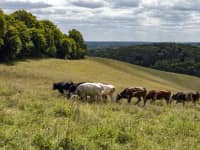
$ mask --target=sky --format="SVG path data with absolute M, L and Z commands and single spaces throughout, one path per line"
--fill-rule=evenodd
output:
M 71 29 L 75 28 L 81 31 L 86 41 L 136 41 L 159 42 L 200 42 L 200 0 L 0 0 L 0 8 L 6 13 L 11 13 L 16 10 L 23 9 L 33 13 L 39 20 L 48 19 L 54 22 L 63 32 L 67 33 Z

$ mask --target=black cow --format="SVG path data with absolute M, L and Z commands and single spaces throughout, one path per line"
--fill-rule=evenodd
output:
M 75 94 L 77 87 L 82 84 L 86 82 L 81 82 L 79 83 L 74 83 L 68 88 L 68 92 L 67 97 L 70 98 L 71 96 L 71 95 Z
M 200 99 L 200 93 L 198 92 L 194 93 L 191 93 L 191 97 L 194 104 Z
M 69 82 L 61 82 L 53 83 L 53 90 L 57 90 L 62 94 L 64 94 L 64 91 L 68 91 L 70 86 L 74 84 L 72 81 L 67 81 Z
M 172 99 L 176 101 L 176 103 L 183 103 L 184 106 L 185 104 L 185 102 L 190 101 L 192 101 L 192 97 L 191 93 L 177 92 L 179 93 L 174 94 L 172 97 Z

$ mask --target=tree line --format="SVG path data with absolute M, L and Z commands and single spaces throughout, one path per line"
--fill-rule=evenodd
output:
M 157 69 L 165 71 L 167 71 L 186 74 L 193 75 L 200 77 L 200 47 L 198 46 L 193 46 L 185 44 L 167 43 L 155 43 L 157 44 L 142 45 L 132 46 L 113 48 L 115 47 L 103 48 L 99 48 L 91 50 L 88 52 L 90 56 L 104 57 L 111 58 L 127 62 L 134 64 Z
M 82 34 L 78 30 L 74 29 L 70 30 L 68 34 L 62 33 L 58 27 L 52 22 L 48 20 L 38 20 L 35 16 L 28 12 L 24 10 L 18 10 L 11 14 L 6 14 L 0 9 L 0 62 L 7 62 L 12 61 L 16 59 L 33 58 L 50 57 L 55 57 L 63 59 L 83 59 L 87 51 L 87 46 L 84 41 Z

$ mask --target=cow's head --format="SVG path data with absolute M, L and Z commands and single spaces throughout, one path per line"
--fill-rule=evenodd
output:
M 173 94 L 172 97 L 173 100 L 177 99 L 176 98 L 176 94 Z
M 58 84 L 57 83 L 53 83 L 53 90 L 59 89 L 58 88 Z
M 121 94 L 118 94 L 116 98 L 116 102 L 117 102 L 121 99 L 123 98 Z

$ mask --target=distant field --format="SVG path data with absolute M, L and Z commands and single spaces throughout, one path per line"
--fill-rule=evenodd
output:
M 118 92 L 126 87 L 133 86 L 142 86 L 148 89 L 167 89 L 174 92 L 179 91 L 191 91 L 200 90 L 200 78 L 190 76 L 164 72 L 137 66 L 109 59 L 95 58 L 88 58 L 85 60 L 77 60 L 73 61 L 52 59 L 29 60 L 18 62 L 14 65 L 0 65 L 0 149 L 13 149 L 17 150 L 28 149 L 66 149 L 75 150 L 82 149 L 97 150 L 102 149 L 106 150 L 151 149 L 153 150 L 158 149 L 174 149 L 179 150 L 200 149 L 200 105 L 194 106 L 190 103 L 183 107 L 181 104 L 168 106 L 163 102 L 157 102 L 153 105 L 149 103 L 143 109 L 142 104 L 135 106 L 133 102 L 130 105 L 125 101 L 120 104 L 113 103 L 101 104 L 91 104 L 74 101 L 69 101 L 57 92 L 52 90 L 52 82 L 71 80 L 78 81 L 88 81 L 105 82 L 110 83 L 116 86 Z

